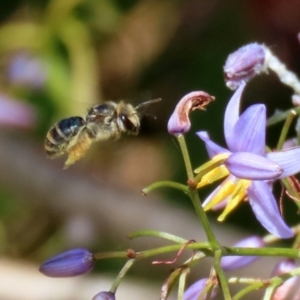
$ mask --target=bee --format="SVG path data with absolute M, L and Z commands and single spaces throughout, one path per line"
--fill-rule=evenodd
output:
M 154 99 L 140 104 L 136 107 L 122 101 L 118 103 L 112 101 L 108 101 L 102 104 L 96 105 L 89 109 L 85 117 L 76 116 L 67 118 L 61 120 L 51 127 L 46 136 L 45 145 L 46 154 L 50 158 L 55 158 L 64 154 L 68 155 L 64 168 L 68 167 L 83 157 L 93 142 L 109 140 L 117 140 L 123 135 L 136 135 L 140 132 L 141 118 L 145 115 L 139 110 L 143 107 L 156 102 L 161 101 L 161 99 Z

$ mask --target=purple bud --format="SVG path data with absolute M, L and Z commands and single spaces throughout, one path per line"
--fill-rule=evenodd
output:
M 278 287 L 273 295 L 272 300 L 282 300 L 287 299 L 287 297 L 289 293 L 292 289 L 297 280 L 297 277 L 292 277 L 284 282 L 281 286 Z M 294 261 L 292 260 L 283 260 L 276 265 L 272 273 L 272 276 L 277 276 L 289 272 L 293 270 L 297 267 Z
M 40 267 L 40 272 L 47 276 L 52 277 L 72 277 L 85 274 L 92 270 L 95 264 L 95 261 L 92 253 L 85 249 L 77 248 L 78 249 L 73 249 L 59 254 L 49 259 L 43 263 Z
M 95 295 L 92 299 L 93 300 L 115 300 L 116 298 L 115 299 L 115 294 L 111 292 L 107 292 L 103 291 Z
M 209 104 L 212 101 L 216 98 L 202 91 L 196 91 L 188 94 L 183 97 L 178 103 L 175 109 L 168 122 L 168 130 L 170 134 L 177 136 L 185 133 L 189 131 L 191 124 L 189 118 L 189 113 L 197 109 L 201 110 L 205 110 L 205 106 Z
M 224 270 L 232 270 L 243 267 L 253 262 L 258 257 L 254 256 L 226 256 L 221 259 L 221 265 Z M 234 247 L 253 248 L 259 248 L 264 246 L 265 245 L 264 240 L 257 236 L 252 236 L 247 238 L 240 241 L 234 245 Z
M 233 90 L 237 89 L 243 80 L 247 82 L 251 79 L 256 75 L 263 71 L 264 71 L 265 53 L 264 46 L 256 43 L 252 43 L 242 47 L 228 56 L 224 67 L 224 71 L 225 79 L 227 87 Z
M 197 300 L 204 289 L 208 278 L 204 278 L 197 281 L 188 288 L 184 293 L 184 300 Z M 213 299 L 216 295 L 216 293 L 213 289 L 210 299 Z M 202 298 L 205 299 L 206 299 L 206 297 Z

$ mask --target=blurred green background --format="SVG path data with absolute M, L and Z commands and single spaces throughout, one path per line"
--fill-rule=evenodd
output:
M 130 200 L 132 193 L 136 198 L 143 187 L 157 180 L 172 179 L 185 182 L 185 174 L 179 149 L 172 137 L 167 133 L 166 124 L 178 100 L 192 90 L 203 90 L 216 97 L 216 101 L 208 106 L 207 112 L 196 112 L 192 114 L 193 127 L 187 137 L 192 162 L 195 168 L 207 159 L 206 151 L 193 132 L 206 129 L 215 140 L 224 145 L 222 125 L 224 109 L 231 94 L 224 84 L 222 68 L 228 55 L 242 45 L 255 41 L 268 45 L 291 70 L 300 73 L 300 46 L 297 36 L 300 26 L 300 2 L 295 0 L 238 1 L 194 0 L 186 1 L 172 0 L 44 0 L 21 1 L 0 1 L 0 161 L 0 255 L 4 258 L 25 260 L 37 264 L 53 254 L 72 247 L 84 246 L 94 250 L 122 250 L 131 244 L 119 240 L 117 232 L 125 237 L 122 227 L 128 220 L 142 227 L 144 216 L 139 216 L 134 209 L 139 205 L 144 205 L 147 216 L 148 199 L 127 206 L 123 199 L 116 199 L 115 190 L 121 190 Z M 141 134 L 137 137 L 124 138 L 120 141 L 94 144 L 85 158 L 66 171 L 61 170 L 64 160 L 48 161 L 43 152 L 44 138 L 50 127 L 62 118 L 85 114 L 90 107 L 106 100 L 123 100 L 135 104 L 160 97 L 163 101 L 148 108 L 149 117 L 144 118 Z M 289 109 L 291 91 L 279 83 L 274 75 L 256 77 L 249 85 L 243 100 L 244 107 L 256 102 L 266 102 L 270 116 L 276 109 Z M 264 233 L 245 204 L 227 219 L 231 225 L 256 233 Z M 191 207 L 184 196 L 171 191 L 165 191 L 157 197 L 169 207 L 168 218 L 180 227 L 180 220 L 172 220 L 172 206 L 188 212 Z M 116 273 L 123 262 L 101 262 L 99 269 Z M 268 135 L 269 146 L 275 146 L 281 125 L 272 127 Z M 94 207 L 86 208 L 91 203 L 84 198 L 92 197 L 99 205 L 99 215 L 88 216 Z M 288 203 L 284 213 L 290 216 L 289 222 L 296 222 L 296 207 Z M 121 221 L 122 209 L 117 202 L 130 209 L 128 218 Z M 112 211 L 101 211 L 101 201 L 110 204 L 112 199 L 117 203 L 107 207 Z M 167 274 L 166 269 L 154 276 L 160 283 Z M 159 229 L 164 220 L 156 219 L 154 214 L 152 222 Z M 104 199 L 101 193 L 102 187 L 110 191 Z M 6 297 L 0 286 L 0 299 L 15 299 Z M 200 193 L 202 198 L 209 193 L 208 189 Z M 185 238 L 196 238 L 187 231 Z M 71 201 L 80 195 L 82 201 Z M 99 200 L 97 194 L 97 184 L 100 189 Z M 114 208 L 119 214 L 114 218 Z M 89 189 L 91 182 L 96 186 Z M 107 222 L 106 217 L 113 221 Z

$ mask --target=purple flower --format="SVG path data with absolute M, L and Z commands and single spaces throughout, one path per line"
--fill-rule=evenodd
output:
M 183 97 L 178 103 L 175 109 L 168 122 L 168 132 L 173 135 L 177 136 L 181 134 L 184 134 L 190 130 L 191 124 L 189 118 L 189 113 L 194 110 L 198 109 L 201 110 L 205 110 L 205 106 L 215 99 L 214 97 L 202 91 L 196 91 L 188 94 Z
M 202 278 L 191 285 L 184 293 L 184 300 L 197 300 L 202 292 L 206 286 L 206 281 L 207 283 L 208 278 Z M 215 298 L 216 294 L 216 292 L 217 291 L 213 290 L 210 299 L 211 299 Z M 202 298 L 205 299 L 206 299 L 206 297 Z
M 224 68 L 224 72 L 226 84 L 229 88 L 233 90 L 237 89 L 240 84 L 244 81 L 248 81 L 261 72 L 265 70 L 264 61 L 265 63 L 265 51 L 264 46 L 256 43 L 252 43 L 238 49 L 238 50 L 229 55 L 226 61 Z
M 111 292 L 107 292 L 103 291 L 95 295 L 92 299 L 93 300 L 115 300 L 116 298 L 115 299 L 115 294 Z
M 40 267 L 40 272 L 47 276 L 52 277 L 71 277 L 81 275 L 87 273 L 92 270 L 95 264 L 95 261 L 92 253 L 85 249 L 77 248 L 59 254 L 49 259 L 43 263 Z
M 282 218 L 277 205 L 276 200 L 272 194 L 270 182 L 275 180 L 293 175 L 300 171 L 300 147 L 274 152 L 266 153 L 265 137 L 266 131 L 266 109 L 264 105 L 260 104 L 251 105 L 242 115 L 239 115 L 239 109 L 241 96 L 245 86 L 244 81 L 230 100 L 227 106 L 224 119 L 224 133 L 228 149 L 226 149 L 216 144 L 211 140 L 206 132 L 198 132 L 197 134 L 205 143 L 209 155 L 212 159 L 210 164 L 214 163 L 219 166 L 202 177 L 197 187 L 201 187 L 205 184 L 210 183 L 227 175 L 225 180 L 206 200 L 203 204 L 206 210 L 223 201 L 227 201 L 226 207 L 219 219 L 220 221 L 243 200 L 247 198 L 256 217 L 259 221 L 268 231 L 276 236 L 283 238 L 289 238 L 293 236 L 293 232 L 285 223 Z M 195 171 L 201 172 L 201 167 Z
M 12 126 L 24 128 L 30 128 L 34 126 L 36 122 L 36 114 L 33 108 L 30 104 L 24 103 L 8 97 L 0 93 L 0 125 L 8 126 Z
M 27 85 L 32 88 L 35 89 L 41 88 L 44 84 L 46 80 L 46 67 L 41 60 L 37 58 L 30 55 L 29 53 L 24 52 L 18 54 L 13 57 L 10 63 L 8 70 L 8 77 L 11 82 L 18 85 Z
M 245 266 L 253 262 L 258 257 L 254 256 L 226 256 L 221 259 L 221 265 L 224 270 L 231 270 L 240 268 Z M 247 238 L 240 241 L 234 245 L 234 247 L 253 248 L 259 248 L 264 246 L 265 245 L 264 240 L 257 236 L 252 236 Z

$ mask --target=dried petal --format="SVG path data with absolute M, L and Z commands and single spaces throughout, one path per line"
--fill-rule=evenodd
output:
M 186 95 L 180 100 L 175 109 L 169 120 L 168 125 L 168 130 L 170 134 L 177 136 L 185 133 L 189 131 L 191 124 L 189 118 L 189 113 L 197 109 L 200 110 L 205 110 L 205 106 L 206 106 L 212 101 L 214 101 L 214 97 L 202 91 L 196 91 L 190 93 Z

